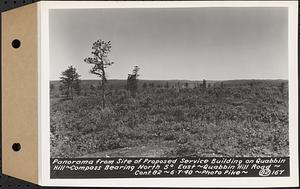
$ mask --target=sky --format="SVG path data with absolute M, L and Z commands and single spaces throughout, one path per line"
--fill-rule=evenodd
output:
M 140 67 L 140 79 L 151 80 L 171 80 L 175 79 L 196 80 L 266 79 L 288 79 L 288 8 L 259 8 L 255 7 L 223 8 L 203 8 L 174 8 L 122 9 L 62 9 L 50 10 L 50 80 L 58 80 L 62 72 L 71 65 L 76 68 L 82 79 L 98 79 L 95 75 L 89 73 L 90 65 L 84 62 L 84 58 L 91 57 L 92 45 L 96 40 L 101 39 L 105 41 L 111 41 L 112 47 L 108 58 L 115 63 L 106 70 L 109 79 L 125 79 L 136 64 Z

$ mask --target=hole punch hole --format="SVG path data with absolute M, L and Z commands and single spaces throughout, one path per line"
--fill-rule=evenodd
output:
M 16 39 L 12 41 L 12 47 L 14 48 L 18 48 L 22 45 L 21 44 L 20 40 Z
M 20 143 L 15 143 L 12 145 L 12 149 L 17 152 L 18 151 L 20 151 L 21 147 Z

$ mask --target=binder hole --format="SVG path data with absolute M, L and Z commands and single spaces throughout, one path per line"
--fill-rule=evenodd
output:
M 13 48 L 18 48 L 22 45 L 21 44 L 20 40 L 16 39 L 12 41 L 12 44 Z
M 15 143 L 12 145 L 12 149 L 17 152 L 18 151 L 22 148 L 21 147 L 20 143 Z

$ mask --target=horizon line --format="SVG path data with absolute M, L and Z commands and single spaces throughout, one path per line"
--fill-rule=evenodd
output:
M 137 80 L 146 81 L 204 81 L 202 80 L 211 81 L 228 81 L 245 80 L 287 80 L 287 81 L 290 79 L 276 78 L 278 79 L 272 78 L 240 78 L 242 79 L 238 78 L 240 79 L 200 79 L 196 80 L 192 79 L 139 79 Z M 101 79 L 79 79 L 84 81 L 91 80 L 97 80 L 101 81 Z M 125 80 L 125 81 L 128 79 L 107 79 L 107 81 L 112 80 Z M 60 81 L 59 79 L 51 80 L 51 79 L 48 81 Z

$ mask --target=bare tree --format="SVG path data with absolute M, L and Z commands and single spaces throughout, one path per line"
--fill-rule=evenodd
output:
M 89 57 L 83 60 L 87 63 L 90 64 L 94 65 L 93 66 L 90 71 L 90 73 L 97 75 L 101 80 L 102 92 L 102 105 L 104 109 L 106 105 L 105 94 L 105 83 L 107 82 L 107 78 L 105 70 L 108 66 L 110 66 L 115 62 L 111 62 L 108 58 L 108 55 L 111 50 L 111 43 L 110 41 L 106 42 L 100 39 L 93 43 L 92 50 L 93 57 Z

